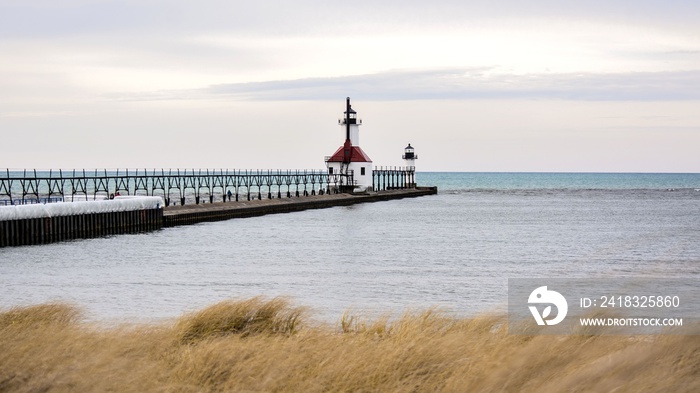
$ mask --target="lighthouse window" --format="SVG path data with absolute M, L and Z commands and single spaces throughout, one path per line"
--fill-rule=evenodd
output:
M 331 174 L 333 174 L 333 169 L 334 169 L 333 167 L 329 167 L 328 169 L 328 173 Z
M 361 175 L 364 176 L 365 174 L 365 167 L 361 167 Z

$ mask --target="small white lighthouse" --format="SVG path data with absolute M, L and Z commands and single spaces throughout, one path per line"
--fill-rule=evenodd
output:
M 373 189 L 373 181 L 372 174 L 373 166 L 372 161 L 363 150 L 359 147 L 359 127 L 363 122 L 357 118 L 357 113 L 351 108 L 349 96 L 346 100 L 346 108 L 343 119 L 339 119 L 339 125 L 341 125 L 345 139 L 344 143 L 332 156 L 326 157 L 326 164 L 329 174 L 348 174 L 352 172 L 354 184 L 341 184 L 341 186 L 352 186 L 354 192 L 359 192 L 368 191 Z
M 405 166 L 410 168 L 415 169 L 415 160 L 419 158 L 415 154 L 414 148 L 411 146 L 410 142 L 407 147 L 405 147 L 403 156 L 402 157 L 405 161 Z
M 416 186 L 415 181 L 415 160 L 419 158 L 415 153 L 414 149 L 409 142 L 408 147 L 405 147 L 403 156 L 401 157 L 404 159 L 405 165 L 409 171 L 406 175 L 406 184 L 409 188 L 413 188 Z

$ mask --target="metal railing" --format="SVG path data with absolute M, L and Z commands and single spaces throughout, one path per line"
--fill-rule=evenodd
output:
M 339 192 L 343 190 L 343 186 L 356 184 L 353 173 L 343 174 L 330 174 L 325 170 L 279 170 L 173 169 L 79 170 L 11 170 L 0 171 L 0 205 L 9 205 L 102 199 L 110 198 L 116 195 L 135 195 L 162 196 L 167 206 L 171 205 L 234 200 L 268 199 Z M 372 173 L 374 191 L 415 188 L 415 167 L 375 167 Z
M 167 206 L 173 204 L 199 203 L 230 200 L 274 198 L 321 194 L 340 191 L 342 185 L 354 183 L 353 174 L 329 174 L 324 170 L 262 170 L 158 169 L 96 170 L 92 171 L 80 170 L 49 170 L 45 171 L 29 170 L 9 171 L 0 172 L 0 205 L 55 202 L 64 201 L 102 199 L 120 195 L 154 195 L 163 197 Z
M 375 191 L 395 189 L 407 189 L 416 187 L 415 174 L 415 167 L 380 167 L 382 166 L 373 168 L 372 176 L 373 180 L 373 186 Z

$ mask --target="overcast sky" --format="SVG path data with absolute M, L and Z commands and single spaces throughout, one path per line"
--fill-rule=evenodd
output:
M 349 95 L 362 121 L 360 144 L 377 165 L 401 165 L 402 150 L 409 141 L 416 149 L 418 171 L 525 171 L 700 172 L 700 2 L 687 0 L 491 1 L 438 0 L 370 1 L 204 1 L 0 0 L 0 168 L 300 168 L 324 168 L 323 159 L 343 143 L 343 133 L 337 123 Z

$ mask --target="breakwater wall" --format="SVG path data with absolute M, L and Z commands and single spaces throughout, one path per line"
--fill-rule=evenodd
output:
M 142 232 L 160 229 L 163 224 L 163 200 L 159 197 L 120 197 L 113 200 L 92 201 L 4 206 L 0 207 L 0 247 L 43 244 L 66 240 L 100 237 L 110 235 Z
M 117 200 L 109 201 L 63 203 L 4 207 L 0 211 L 4 211 L 4 219 L 0 219 L 0 247 L 45 244 L 60 241 L 98 237 L 121 234 L 139 233 L 169 227 L 280 213 L 286 213 L 312 209 L 317 209 L 371 202 L 384 201 L 437 194 L 437 187 L 417 187 L 412 189 L 398 189 L 386 190 L 364 194 L 353 194 L 345 193 L 262 199 L 247 201 L 186 205 L 163 207 L 160 197 L 152 197 L 149 205 L 138 201 L 144 198 L 128 198 L 124 201 Z M 128 208 L 113 208 L 120 211 L 109 211 L 101 206 L 117 203 L 142 204 Z M 12 208 L 24 211 L 20 214 L 8 211 Z
M 163 223 L 163 208 L 158 209 L 148 209 L 132 211 L 93 213 L 65 216 L 30 218 L 0 221 L 0 247 L 29 245 L 44 244 L 68 240 L 91 238 L 113 235 L 145 232 L 160 229 Z

